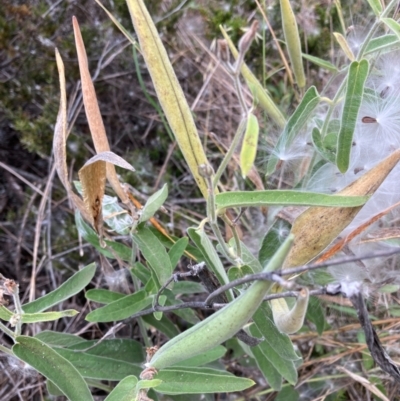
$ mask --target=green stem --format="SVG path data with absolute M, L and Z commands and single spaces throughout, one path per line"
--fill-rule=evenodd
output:
M 231 144 L 220 165 L 214 177 L 213 182 L 213 188 L 216 188 L 222 175 L 231 159 L 233 154 L 241 139 L 246 127 L 247 118 L 243 118 L 240 123 Z
M 0 344 L 0 351 L 4 352 L 4 353 L 9 355 L 10 356 L 16 357 L 15 356 L 10 349 Z
M 2 323 L 0 321 L 0 330 L 2 331 L 10 337 L 10 338 L 14 339 L 16 336 L 12 330 L 11 330 L 6 326 Z
M 236 224 L 230 220 L 230 218 L 225 214 L 221 217 L 230 228 L 232 232 L 236 247 L 236 253 L 237 259 L 242 259 L 242 251 L 241 242 L 238 233 L 236 229 Z

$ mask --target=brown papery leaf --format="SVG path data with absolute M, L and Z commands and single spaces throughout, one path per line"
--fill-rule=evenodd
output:
M 73 204 L 81 213 L 85 220 L 91 221 L 90 217 L 86 211 L 84 204 L 81 198 L 73 192 L 68 176 L 68 170 L 66 160 L 66 141 L 68 132 L 67 131 L 67 108 L 66 89 L 64 65 L 61 56 L 56 48 L 56 61 L 59 75 L 60 85 L 60 105 L 54 132 L 53 143 L 53 150 L 56 168 L 59 177 L 67 192 L 68 196 Z
M 101 160 L 102 161 L 115 165 L 128 170 L 135 171 L 134 167 L 130 164 L 124 159 L 113 152 L 111 151 L 104 151 L 94 156 L 85 163 L 85 167 L 86 166 L 90 164 Z
M 83 197 L 87 213 L 90 215 L 92 225 L 98 234 L 100 239 L 100 243 L 102 243 L 101 239 L 103 235 L 102 203 L 105 191 L 106 173 L 106 162 L 102 160 L 93 161 L 92 159 L 79 170 L 79 176 L 82 187 Z
M 95 148 L 97 153 L 108 151 L 110 151 L 110 149 L 103 122 L 98 104 L 94 87 L 88 67 L 87 57 L 85 48 L 77 19 L 73 16 L 73 26 L 78 57 L 82 88 L 83 100 L 86 114 Z M 107 178 L 116 193 L 123 203 L 128 203 L 129 199 L 122 187 L 118 178 L 113 164 L 107 163 L 106 168 L 107 174 Z
M 362 207 L 362 206 L 350 208 L 314 207 L 310 207 L 297 218 L 293 224 L 291 232 L 295 237 L 294 243 L 289 254 L 284 263 L 284 268 L 298 266 L 305 264 L 314 258 L 330 244 L 341 233 L 343 229 L 349 225 Z M 343 190 L 337 193 L 337 195 L 350 196 L 359 196 L 372 195 L 396 165 L 400 159 L 400 150 L 397 150 Z

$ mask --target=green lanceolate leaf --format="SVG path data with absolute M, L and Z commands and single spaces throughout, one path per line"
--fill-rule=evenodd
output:
M 400 25 L 398 22 L 391 18 L 382 18 L 381 20 L 386 24 L 396 36 L 398 41 L 399 39 L 400 41 Z M 369 0 L 371 1 L 373 0 Z
M 138 226 L 136 232 L 132 233 L 132 238 L 138 247 L 149 265 L 157 277 L 160 286 L 164 285 L 170 278 L 172 274 L 172 268 L 170 260 L 165 248 L 157 238 L 150 230 L 149 228 L 142 224 Z
M 240 154 L 240 165 L 243 178 L 247 177 L 254 163 L 256 157 L 258 142 L 259 130 L 259 126 L 257 118 L 254 114 L 250 113 L 247 120 L 247 124 L 245 134 L 244 134 L 242 146 Z
M 167 184 L 163 184 L 165 185 L 159 190 L 151 196 L 148 199 L 146 203 L 140 213 L 139 223 L 145 222 L 154 216 L 154 215 L 160 208 L 163 204 L 167 198 L 168 194 L 168 189 Z
M 284 240 L 289 234 L 291 226 L 286 220 L 277 219 L 273 224 L 264 237 L 262 241 L 258 256 L 261 266 L 265 267 L 270 260 L 278 249 Z
M 334 32 L 333 34 L 336 40 L 347 57 L 350 61 L 354 61 L 355 59 L 355 57 L 345 37 L 341 34 L 337 32 Z
M 308 310 L 307 311 L 306 318 L 315 324 L 317 332 L 320 336 L 323 333 L 325 325 L 325 317 L 324 310 L 322 307 L 319 299 L 315 297 L 310 297 L 309 302 Z
M 331 72 L 338 72 L 338 68 L 329 62 L 324 60 L 317 57 L 302 53 L 302 57 L 311 62 L 319 66 L 320 67 L 324 68 Z
M 155 377 L 163 382 L 155 390 L 164 394 L 198 394 L 242 391 L 254 385 L 254 381 L 246 378 L 240 378 L 230 374 L 224 373 L 218 370 L 197 368 L 181 368 L 177 367 L 160 371 Z
M 54 331 L 50 331 L 46 330 L 39 333 L 34 337 L 50 346 L 55 347 L 53 346 L 64 347 L 72 346 L 82 342 L 87 342 L 82 338 L 72 334 L 56 332 Z
M 271 309 L 265 302 L 257 311 L 254 315 L 253 318 L 256 325 L 261 334 L 265 339 L 265 340 L 273 349 L 278 350 L 280 357 L 286 360 L 297 361 L 301 358 L 295 353 L 294 348 L 289 336 L 287 334 L 281 333 L 273 322 L 273 318 Z
M 168 255 L 170 259 L 172 268 L 175 268 L 183 254 L 188 244 L 188 239 L 187 237 L 183 237 L 174 243 L 174 244 L 171 248 L 168 253 Z
M 288 121 L 275 147 L 279 154 L 279 149 L 284 149 L 290 145 L 300 130 L 306 123 L 318 104 L 320 99 L 318 92 L 314 86 L 311 86 L 304 95 L 302 100 Z M 270 158 L 267 165 L 267 175 L 270 175 L 274 172 L 279 161 L 278 157 L 273 153 Z
M 208 237 L 202 228 L 197 230 L 191 227 L 187 231 L 189 236 L 192 240 L 197 246 L 201 252 L 207 268 L 211 270 L 216 276 L 218 280 L 221 285 L 227 284 L 229 280 L 223 265 L 213 245 Z M 226 292 L 229 301 L 234 299 L 232 289 Z
M 107 339 L 100 341 L 94 340 L 84 341 L 67 347 L 72 350 L 84 350 L 85 353 L 127 362 L 135 364 L 141 364 L 145 357 L 143 347 L 139 342 L 131 339 Z
M 280 354 L 280 349 L 274 348 L 265 340 L 256 346 L 260 348 L 259 349 L 270 362 L 281 376 L 285 379 L 290 383 L 294 385 L 297 381 L 297 371 L 293 361 L 282 358 Z M 261 337 L 261 333 L 255 325 L 252 325 L 250 328 L 251 335 L 259 338 Z
M 102 304 L 108 304 L 112 302 L 116 301 L 126 296 L 126 294 L 124 294 L 104 289 L 92 289 L 87 291 L 85 295 L 88 300 Z
M 272 205 L 322 206 L 352 207 L 363 205 L 369 199 L 368 196 L 344 196 L 321 194 L 316 193 L 286 190 L 265 190 L 261 191 L 242 191 L 221 193 L 216 195 L 216 205 L 218 209 L 234 207 L 258 207 Z
M 66 310 L 58 312 L 56 311 L 52 312 L 34 313 L 29 313 L 23 314 L 19 316 L 11 312 L 2 305 L 0 308 L 0 318 L 3 320 L 10 321 L 14 319 L 20 320 L 23 323 L 33 323 L 51 321 L 57 320 L 61 318 L 68 317 L 72 317 L 79 313 L 78 311 L 74 310 Z
M 65 394 L 70 401 L 94 401 L 86 383 L 75 367 L 67 360 L 40 340 L 30 337 L 20 336 L 16 338 L 16 343 L 12 349 L 13 353 L 19 358 L 30 365 L 52 382 Z
M 83 268 L 83 269 L 76 273 L 55 290 L 36 300 L 22 306 L 22 309 L 27 313 L 34 313 L 41 312 L 71 297 L 79 292 L 89 284 L 95 274 L 96 268 L 95 263 L 92 263 Z
M 323 138 L 322 140 L 321 134 L 318 128 L 314 126 L 312 133 L 312 139 L 314 146 L 323 158 L 331 162 L 331 163 L 335 163 L 336 159 L 336 157 L 335 153 L 324 147 Z
M 79 312 L 75 310 L 65 310 L 60 312 L 56 311 L 52 312 L 34 313 L 30 314 L 26 313 L 21 316 L 22 323 L 33 323 L 51 321 L 57 320 L 66 317 L 72 317 L 78 314 Z
M 264 354 L 261 349 L 260 345 L 255 345 L 257 346 L 251 347 L 251 351 L 260 370 L 270 387 L 275 391 L 280 391 L 282 384 L 282 377 L 280 373 L 276 369 L 270 361 Z
M 133 314 L 151 305 L 153 297 L 151 296 L 146 296 L 145 290 L 141 290 L 133 294 L 128 295 L 105 306 L 97 309 L 91 312 L 86 316 L 86 320 L 92 322 L 110 322 L 117 321 L 125 319 L 129 317 Z
M 80 235 L 94 247 L 98 251 L 108 258 L 115 259 L 116 256 L 120 258 L 125 261 L 130 261 L 132 258 L 132 249 L 123 244 L 112 241 L 104 240 L 107 245 L 107 249 L 100 246 L 99 238 L 95 231 L 84 221 L 80 213 L 77 210 L 75 213 L 75 218 L 76 226 Z
M 338 140 L 337 155 L 336 162 L 339 169 L 342 173 L 346 172 L 350 163 L 350 156 L 356 122 L 363 95 L 365 82 L 368 75 L 369 65 L 367 60 L 364 59 L 359 62 L 355 61 L 351 63 L 347 83 L 347 87 L 340 130 Z
M 127 0 L 128 6 L 140 45 L 141 51 L 152 79 L 160 103 L 171 128 L 188 165 L 204 197 L 208 198 L 208 191 L 204 178 L 200 176 L 198 169 L 200 165 L 208 163 L 204 150 L 195 125 L 189 105 L 188 105 L 170 62 L 166 51 L 162 43 L 155 26 L 142 0 Z
M 56 352 L 71 363 L 83 377 L 100 380 L 121 380 L 125 377 L 131 374 L 139 375 L 141 373 L 142 369 L 140 364 L 134 364 L 118 359 L 94 355 L 84 352 L 77 352 L 74 350 L 57 348 Z
M 382 10 L 382 4 L 380 0 L 367 0 L 371 8 L 376 16 L 378 16 L 381 14 Z
M 280 0 L 281 9 L 282 23 L 284 34 L 286 44 L 293 72 L 294 73 L 297 85 L 301 88 L 305 87 L 306 81 L 302 59 L 301 45 L 300 41 L 300 37 L 297 24 L 294 13 L 289 0 Z
M 369 43 L 364 54 L 367 55 L 377 52 L 383 52 L 387 51 L 392 50 L 399 47 L 400 43 L 397 36 L 393 34 L 386 34 L 372 39 Z
M 121 380 L 118 384 L 111 392 L 106 398 L 105 401 L 130 401 L 134 400 L 137 395 L 138 390 L 137 389 L 137 385 L 138 381 L 137 377 L 133 376 L 128 376 Z
M 271 98 L 266 90 L 261 84 L 245 63 L 244 62 L 241 68 L 241 72 L 255 99 L 260 106 L 266 111 L 269 116 L 278 126 L 282 128 L 285 126 L 286 120 L 284 116 Z M 221 25 L 220 29 L 224 37 L 227 42 L 231 52 L 236 60 L 238 56 L 238 52 L 230 38 Z

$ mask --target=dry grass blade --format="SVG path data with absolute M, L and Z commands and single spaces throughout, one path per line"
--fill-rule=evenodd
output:
M 321 263 L 325 261 L 341 250 L 347 244 L 353 239 L 360 234 L 367 228 L 374 223 L 384 216 L 392 210 L 400 205 L 400 201 L 386 209 L 382 212 L 377 214 L 353 231 L 347 236 L 336 244 L 326 252 L 317 259 L 316 263 Z M 373 242 L 380 240 L 375 238 Z
M 89 72 L 86 52 L 77 19 L 73 16 L 73 26 L 77 51 L 82 87 L 83 100 L 86 114 L 94 144 L 97 153 L 108 151 L 110 151 L 110 149 L 105 129 L 98 104 L 94 86 Z M 107 171 L 107 178 L 116 193 L 122 201 L 124 203 L 128 203 L 129 199 L 122 187 L 118 178 L 113 164 L 107 163 L 106 167 Z
M 353 373 L 343 367 L 338 367 L 338 369 L 346 374 L 351 378 L 359 383 L 372 393 L 384 401 L 390 401 L 377 387 L 365 378 L 363 378 L 363 377 Z

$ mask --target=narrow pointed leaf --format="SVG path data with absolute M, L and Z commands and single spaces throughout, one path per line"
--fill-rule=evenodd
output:
M 218 280 L 221 285 L 227 284 L 229 280 L 223 265 L 212 243 L 208 237 L 205 233 L 203 229 L 197 230 L 191 227 L 187 231 L 190 238 L 196 245 L 201 252 L 203 257 L 203 259 L 206 263 L 207 268 L 211 270 L 216 276 Z M 232 290 L 226 291 L 226 293 L 230 302 L 234 298 Z
M 395 49 L 395 48 L 399 48 L 400 44 L 400 43 L 397 36 L 393 34 L 384 34 L 384 35 L 371 39 L 371 40 L 368 45 L 364 54 L 364 55 L 368 55 L 377 52 L 383 52 Z
M 110 322 L 117 321 L 125 319 L 129 317 L 133 314 L 151 305 L 153 297 L 151 296 L 146 297 L 144 289 L 133 294 L 128 295 L 103 307 L 97 309 L 91 312 L 87 315 L 85 319 L 91 322 Z
M 141 364 L 145 358 L 143 346 L 137 341 L 130 339 L 106 339 L 101 341 L 97 340 L 81 341 L 82 342 L 69 346 L 68 348 L 75 351 L 78 350 L 82 350 L 88 354 L 127 362 L 135 364 Z
M 128 376 L 121 380 L 118 384 L 111 392 L 106 398 L 105 401 L 130 401 L 135 400 L 138 392 L 137 385 L 138 381 L 137 377 L 133 376 Z
M 337 155 L 336 162 L 339 169 L 342 173 L 346 172 L 350 163 L 350 157 L 355 127 L 359 110 L 363 96 L 365 82 L 368 75 L 369 65 L 367 60 L 364 59 L 359 62 L 355 61 L 350 66 L 347 82 L 347 86 L 345 100 L 338 141 Z
M 278 372 L 274 366 L 270 361 L 264 354 L 261 349 L 260 345 L 255 345 L 257 346 L 251 348 L 251 351 L 260 370 L 267 382 L 270 387 L 275 391 L 280 391 L 282 384 L 282 375 Z
M 376 16 L 377 16 L 378 18 L 382 11 L 382 4 L 380 0 L 368 0 L 368 2 L 371 8 Z
M 112 302 L 116 301 L 126 296 L 126 294 L 125 294 L 104 289 L 92 289 L 87 291 L 85 295 L 88 300 L 102 304 L 108 304 Z
M 165 248 L 151 231 L 149 228 L 144 225 L 138 225 L 136 232 L 132 233 L 132 238 L 138 247 L 149 265 L 157 277 L 160 286 L 164 285 L 171 276 L 172 274 L 172 268 L 171 263 Z
M 174 244 L 171 248 L 168 253 L 169 259 L 170 257 L 171 265 L 174 269 L 177 265 L 180 259 L 184 253 L 186 248 L 188 244 L 188 239 L 187 237 L 183 237 L 174 243 Z M 178 283 L 175 283 L 174 288 L 175 286 Z
M 131 374 L 140 375 L 142 369 L 140 365 L 131 363 L 118 359 L 90 354 L 85 352 L 77 352 L 73 350 L 57 348 L 56 352 L 71 363 L 83 377 L 100 380 L 121 380 Z
M 13 353 L 19 358 L 30 365 L 52 382 L 68 397 L 69 401 L 94 401 L 86 383 L 75 367 L 68 361 L 44 343 L 39 340 L 32 337 L 20 336 L 16 338 L 16 343 L 12 349 Z
M 323 158 L 332 163 L 335 163 L 336 159 L 336 155 L 332 152 L 325 148 L 323 142 L 320 131 L 317 127 L 314 127 L 312 133 L 312 139 L 314 146 Z
M 151 196 L 148 199 L 146 203 L 140 213 L 139 223 L 145 222 L 154 216 L 154 215 L 160 208 L 164 203 L 167 198 L 168 194 L 168 188 L 166 183 L 163 187 Z
M 256 312 L 253 317 L 255 323 L 262 336 L 264 337 L 266 342 L 274 349 L 279 351 L 280 357 L 286 360 L 291 361 L 297 361 L 301 359 L 294 350 L 294 347 L 290 338 L 287 334 L 281 333 L 277 328 L 273 321 L 273 316 L 272 311 L 268 304 L 264 303 Z
M 293 361 L 285 359 L 280 356 L 280 350 L 271 346 L 268 342 L 264 340 L 257 346 L 261 351 L 264 355 L 271 363 L 280 375 L 290 383 L 294 385 L 297 381 L 298 376 L 296 368 Z M 250 326 L 250 334 L 258 338 L 261 338 L 261 333 L 255 325 Z
M 31 313 L 26 313 L 21 316 L 21 319 L 22 323 L 32 323 L 52 321 L 67 317 L 71 317 L 76 316 L 79 312 L 75 310 L 64 310 L 62 311 L 46 312 L 29 314 Z
M 154 85 L 160 103 L 171 128 L 194 178 L 204 197 L 208 198 L 208 191 L 204 178 L 200 176 L 198 169 L 200 165 L 208 163 L 191 112 L 172 67 L 165 49 L 160 39 L 155 26 L 142 0 L 127 0 L 128 7 L 131 15 L 135 30 L 139 40 L 141 50 Z
M 78 293 L 86 287 L 91 281 L 96 271 L 96 264 L 94 263 L 88 265 L 76 273 L 55 290 L 36 300 L 22 306 L 22 309 L 27 313 L 34 313 L 41 312 L 55 305 L 56 305 Z
M 156 387 L 156 391 L 165 394 L 200 394 L 242 391 L 254 385 L 254 381 L 246 378 L 241 378 L 230 374 L 222 373 L 220 370 L 195 368 L 181 368 L 177 367 L 160 371 L 155 377 L 163 382 Z
M 331 63 L 327 61 L 311 55 L 303 53 L 302 56 L 302 57 L 311 62 L 333 73 L 338 72 L 338 68 Z
M 368 200 L 368 196 L 340 196 L 288 190 L 266 190 L 262 191 L 249 191 L 225 192 L 216 195 L 216 204 L 218 209 L 233 207 L 258 207 L 270 205 L 288 205 L 311 206 L 324 206 L 351 207 L 363 205 Z
M 302 100 L 288 121 L 275 147 L 278 150 L 290 146 L 296 136 L 302 128 L 308 121 L 311 115 L 319 103 L 320 97 L 315 87 L 311 86 L 304 95 Z M 279 161 L 278 157 L 273 152 L 267 164 L 267 175 L 271 175 L 274 172 Z
M 76 210 L 75 217 L 75 223 L 79 233 L 83 238 L 96 248 L 96 250 L 104 255 L 109 258 L 114 259 L 117 257 L 125 261 L 131 261 L 132 257 L 132 250 L 124 244 L 106 240 L 104 241 L 109 249 L 101 247 L 98 235 L 95 232 L 82 218 L 81 214 Z
M 46 330 L 39 333 L 34 337 L 52 347 L 56 346 L 59 347 L 65 347 L 72 346 L 79 343 L 86 342 L 86 340 L 78 336 L 71 334 L 67 333 L 63 333 Z
M 398 41 L 399 39 L 400 41 L 400 25 L 398 22 L 391 18 L 382 18 L 381 21 L 385 23 L 394 34 L 396 35 Z M 375 1 L 373 0 L 369 0 L 369 2 L 371 1 Z

